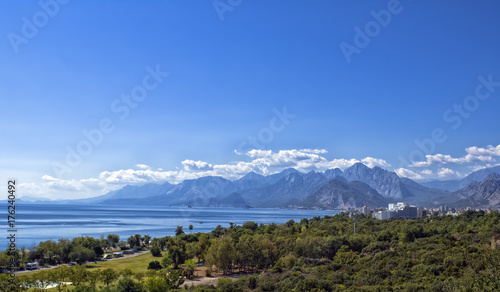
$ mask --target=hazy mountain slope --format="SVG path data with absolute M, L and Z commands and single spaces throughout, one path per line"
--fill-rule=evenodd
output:
M 365 183 L 375 190 L 383 196 L 387 198 L 398 199 L 402 199 L 404 194 L 402 189 L 401 182 L 399 177 L 396 173 L 385 170 L 379 167 L 370 168 L 365 165 L 361 163 L 357 163 L 346 169 L 343 173 L 343 177 L 350 181 L 360 181 Z
M 339 209 L 354 208 L 364 206 L 364 205 L 376 207 L 387 205 L 388 199 L 384 197 L 375 190 L 366 184 L 360 181 L 344 182 L 340 180 L 335 179 L 331 180 L 317 191 L 303 201 L 295 204 L 296 207 L 300 207 L 328 209 Z
M 63 200 L 34 200 L 29 203 L 44 204 L 86 204 L 88 205 L 97 204 L 111 197 L 116 194 L 120 190 L 115 190 L 107 193 L 103 195 L 95 197 L 85 199 Z
M 281 207 L 286 206 L 291 203 L 301 201 L 318 189 L 328 181 L 323 174 L 312 171 L 306 174 L 301 173 L 297 171 L 291 171 L 287 175 L 272 185 L 255 189 L 252 189 L 242 192 L 242 197 L 253 207 Z
M 495 209 L 500 208 L 500 175 L 496 173 L 490 173 L 483 181 L 479 183 L 475 181 L 471 182 L 468 186 L 458 191 L 453 193 L 454 197 L 463 198 L 454 204 L 456 206 L 465 207 L 469 206 L 473 207 L 488 208 L 493 208 Z
M 268 179 L 264 176 L 258 174 L 254 172 L 250 172 L 241 178 L 235 181 L 234 182 L 236 189 L 241 190 L 251 189 L 254 188 L 258 188 L 269 184 Z
M 235 185 L 232 181 L 216 176 L 209 176 L 196 179 L 186 180 L 181 183 L 174 186 L 166 192 L 165 196 L 155 203 L 162 205 L 181 205 L 204 206 L 208 206 L 211 198 L 221 198 L 237 190 L 236 189 Z
M 172 185 L 167 182 L 162 184 L 156 184 L 152 183 L 136 186 L 127 185 L 120 189 L 108 192 L 104 195 L 86 199 L 66 200 L 38 202 L 36 203 L 49 203 L 72 204 L 86 204 L 90 205 L 97 204 L 109 204 L 132 205 L 139 203 L 143 204 L 147 203 L 151 198 L 165 194 L 172 186 Z
M 232 193 L 225 197 L 219 200 L 215 199 L 211 199 L 211 201 L 209 205 L 215 207 L 237 207 L 241 208 L 246 207 L 250 207 L 249 205 L 239 193 L 235 192 L 236 193 Z
M 474 181 L 480 182 L 484 180 L 489 174 L 495 173 L 500 174 L 500 166 L 494 166 L 496 167 L 487 168 L 483 169 L 473 172 L 464 178 L 460 180 L 436 181 L 422 182 L 421 184 L 425 186 L 430 187 L 436 188 L 449 191 L 456 191 L 465 187 L 469 184 Z
M 275 183 L 282 179 L 291 174 L 297 174 L 301 175 L 304 173 L 302 173 L 297 170 L 293 168 L 288 168 L 278 173 L 266 176 L 265 178 L 266 182 L 266 184 L 270 185 Z
M 329 169 L 324 172 L 325 177 L 330 180 L 335 178 L 342 177 L 343 173 L 339 168 L 334 168 L 336 169 Z
M 428 202 L 433 201 L 449 194 L 449 192 L 442 190 L 433 188 L 429 188 L 422 185 L 412 180 L 405 178 L 400 178 L 404 201 L 419 206 L 423 204 L 423 202 Z

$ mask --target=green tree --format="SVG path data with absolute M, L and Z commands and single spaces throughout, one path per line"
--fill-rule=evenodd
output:
M 14 292 L 27 291 L 28 289 L 23 286 L 21 286 L 22 282 L 21 281 L 18 277 L 11 277 L 11 275 L 3 273 L 4 274 L 0 274 L 0 291 L 10 292 Z
M 90 249 L 80 245 L 73 248 L 73 249 L 69 254 L 69 258 L 71 261 L 75 261 L 79 264 L 81 265 L 83 263 L 93 259 L 97 256 L 96 255 L 94 251 Z
M 153 277 L 157 276 L 157 270 L 153 269 L 148 269 L 145 273 L 146 277 Z
M 165 278 L 157 277 L 149 277 L 145 282 L 144 286 L 148 292 L 164 292 L 169 290 L 169 286 Z
M 118 242 L 118 247 L 123 250 L 126 249 L 128 242 L 123 240 L 120 240 L 119 244 Z
M 119 276 L 116 272 L 116 271 L 110 268 L 103 270 L 100 273 L 100 278 L 102 282 L 103 282 L 108 286 L 116 280 Z
M 41 264 L 52 264 L 50 265 L 56 264 L 60 262 L 60 251 L 58 245 L 55 241 L 49 240 L 48 241 L 40 242 L 36 248 L 36 254 L 35 256 L 37 261 Z
M 0 252 L 0 270 L 9 268 L 11 262 L 11 258 L 10 254 L 9 256 L 7 251 L 3 252 Z
M 134 248 L 132 247 L 136 246 L 136 237 L 134 236 L 130 236 L 127 240 L 128 245 L 129 243 L 130 248 Z
M 68 270 L 68 277 L 71 282 L 75 285 L 79 285 L 87 281 L 89 277 L 89 273 L 86 267 L 82 266 L 75 266 L 77 267 L 73 267 Z
M 61 266 L 47 271 L 47 278 L 50 282 L 54 283 L 58 283 L 56 287 L 57 291 L 62 291 L 66 289 L 66 286 L 65 281 L 66 283 L 70 276 L 70 268 L 66 266 Z
M 183 226 L 177 226 L 176 230 L 175 231 L 175 235 L 178 236 L 186 233 L 183 231 Z
M 61 261 L 62 262 L 69 262 L 70 260 L 69 254 L 70 254 L 72 250 L 72 246 L 71 242 L 67 239 L 59 239 L 57 244 Z
M 131 277 L 135 274 L 133 272 L 130 268 L 126 268 L 126 269 L 121 270 L 119 274 L 124 277 L 127 278 Z
M 215 265 L 219 269 L 223 271 L 223 274 L 227 274 L 231 272 L 233 268 L 233 263 L 236 257 L 235 254 L 235 250 L 233 244 L 232 239 L 228 237 L 217 239 L 213 241 L 207 253 L 207 260 L 210 266 Z
M 189 279 L 193 278 L 196 267 L 196 265 L 192 264 L 187 264 L 185 268 L 184 269 L 184 275 Z
M 167 247 L 167 257 L 171 258 L 173 262 L 174 266 L 174 269 L 177 269 L 179 265 L 183 264 L 185 261 L 187 257 L 186 249 L 186 245 L 184 241 L 183 240 L 175 239 L 171 239 Z
M 199 249 L 198 261 L 199 263 L 202 259 L 204 262 L 209 246 L 210 248 L 210 242 L 209 238 L 207 234 L 204 233 L 200 235 L 198 239 L 198 246 L 199 244 L 198 251 Z
M 250 230 L 254 231 L 258 228 L 258 224 L 256 222 L 250 221 L 245 222 L 242 226 L 242 228 L 246 229 L 250 229 Z
M 151 248 L 150 247 L 150 251 L 154 258 L 155 257 L 161 257 L 162 255 L 161 253 L 161 249 L 157 242 L 154 242 Z
M 142 283 L 143 278 L 145 278 L 145 276 L 146 276 L 144 272 L 136 272 L 136 274 L 135 272 L 133 276 L 138 282 Z
M 174 270 L 176 271 L 171 271 L 165 275 L 163 276 L 166 281 L 168 286 L 170 290 L 174 290 L 179 288 L 184 282 L 184 280 L 182 276 L 181 278 L 182 272 L 181 270 Z
M 144 244 L 145 246 L 149 246 L 151 240 L 151 236 L 149 235 L 144 235 Z
M 135 234 L 134 236 L 136 240 L 134 247 L 135 246 L 141 246 L 142 244 L 143 239 L 141 235 L 139 234 Z
M 259 257 L 261 253 L 259 247 L 259 245 L 255 243 L 253 236 L 249 235 L 242 235 L 236 245 L 236 254 L 235 259 L 239 267 L 243 269 L 246 273 L 247 267 L 251 270 L 257 267 Z
M 167 268 L 175 263 L 173 261 L 172 258 L 166 256 L 164 257 L 163 257 L 161 261 L 161 265 L 166 268 Z
M 88 270 L 87 273 L 87 281 L 92 287 L 96 287 L 97 282 L 100 278 L 100 270 L 94 270 L 96 271 Z
M 143 287 L 141 283 L 137 283 L 132 280 L 133 279 L 127 278 L 123 278 L 119 280 L 117 285 L 116 286 L 117 291 L 120 292 L 141 292 L 143 291 Z
M 109 246 L 112 247 L 116 247 L 120 241 L 120 236 L 116 234 L 109 234 L 107 237 L 107 241 Z

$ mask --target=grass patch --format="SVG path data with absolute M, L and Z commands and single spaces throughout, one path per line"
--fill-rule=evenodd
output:
M 83 265 L 90 270 L 102 269 L 106 269 L 110 268 L 115 270 L 117 273 L 125 269 L 131 269 L 134 273 L 141 272 L 146 272 L 149 262 L 156 260 L 161 261 L 162 257 L 153 257 L 151 253 L 147 251 L 147 253 L 138 256 L 127 258 L 121 258 L 117 260 L 97 262 L 97 264 L 91 263 Z M 25 273 L 16 275 L 16 277 L 22 278 L 26 277 L 30 277 L 41 271 L 32 271 L 34 272 Z M 75 288 L 71 285 L 66 287 L 67 291 L 71 291 Z M 58 290 L 55 288 L 44 290 L 50 292 Z M 98 286 L 104 286 L 104 283 L 98 282 Z M 32 288 L 28 292 L 34 291 Z
M 137 256 L 128 258 L 121 258 L 117 260 L 110 260 L 93 263 L 84 264 L 84 266 L 91 270 L 112 268 L 117 272 L 129 268 L 135 273 L 140 272 L 146 272 L 149 262 L 156 260 L 161 261 L 162 257 L 153 257 L 151 253 L 147 251 L 147 253 Z M 39 270 L 26 273 L 18 274 L 15 276 L 20 278 L 29 277 L 41 271 Z
M 86 264 L 85 266 L 90 269 L 104 269 L 111 268 L 118 272 L 125 269 L 131 269 L 133 273 L 142 272 L 146 272 L 149 262 L 156 260 L 160 261 L 163 258 L 159 257 L 153 257 L 151 253 L 147 251 L 147 253 L 134 257 L 128 258 L 124 258 L 116 260 L 97 262 L 97 264 L 92 263 L 90 264 Z

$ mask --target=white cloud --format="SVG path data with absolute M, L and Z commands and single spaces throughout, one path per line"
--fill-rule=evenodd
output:
M 461 177 L 460 173 L 448 168 L 440 168 L 437 173 L 439 179 L 444 180 L 452 180 L 457 179 Z
M 192 171 L 209 170 L 213 169 L 213 166 L 210 164 L 206 162 L 201 161 L 185 160 L 181 162 L 183 164 L 184 168 L 184 170 L 188 171 Z
M 396 169 L 395 171 L 398 176 L 408 178 L 414 180 L 423 180 L 424 178 L 424 176 L 413 171 L 405 168 L 398 168 L 400 169 Z
M 426 176 L 430 176 L 433 175 L 433 171 L 429 169 L 425 169 L 421 171 L 420 172 L 420 173 Z
M 385 161 L 386 160 L 369 157 L 367 157 L 361 160 L 365 165 L 366 165 L 371 168 L 376 167 L 374 166 L 384 167 L 388 167 L 391 165 Z
M 349 167 L 356 163 L 359 163 L 360 161 L 356 159 L 345 159 L 341 158 L 343 159 L 335 159 L 331 161 L 326 161 L 316 164 L 317 165 L 319 169 L 331 169 L 338 168 L 342 170 L 344 170 Z
M 318 154 L 324 154 L 328 153 L 328 151 L 324 149 L 301 149 L 303 150 L 299 150 L 302 152 Z
M 490 156 L 500 156 L 500 145 L 495 146 L 489 145 L 485 148 L 480 148 L 475 146 L 469 147 L 465 149 L 468 154 L 475 156 L 485 157 Z
M 396 174 L 401 177 L 409 178 L 410 179 L 419 181 L 438 180 L 454 180 L 462 178 L 462 175 L 458 172 L 448 168 L 440 168 L 434 173 L 431 169 L 426 169 L 419 171 L 415 171 L 404 168 L 400 168 L 395 170 Z
M 143 164 L 136 164 L 136 167 L 140 169 L 150 169 L 150 166 Z
M 426 161 L 421 161 L 413 162 L 409 167 L 427 167 L 436 164 L 440 165 L 449 163 L 454 164 L 474 163 L 479 162 L 494 162 L 496 157 L 500 156 L 500 145 L 496 146 L 489 145 L 485 148 L 482 148 L 474 146 L 466 148 L 465 151 L 467 154 L 462 157 L 455 158 L 449 155 L 441 154 L 430 155 L 426 155 Z

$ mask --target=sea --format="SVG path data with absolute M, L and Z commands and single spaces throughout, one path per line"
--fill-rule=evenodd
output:
M 117 206 L 44 204 L 20 203 L 16 204 L 15 225 L 12 229 L 9 225 L 8 220 L 7 204 L 0 204 L 0 210 L 4 210 L 4 236 L 0 237 L 0 250 L 6 250 L 10 241 L 8 237 L 14 233 L 7 230 L 15 230 L 15 242 L 18 248 L 23 246 L 27 248 L 37 245 L 41 241 L 52 240 L 56 241 L 61 238 L 69 239 L 80 236 L 90 236 L 98 238 L 102 235 L 118 234 L 121 240 L 126 240 L 129 236 L 137 234 L 149 235 L 153 238 L 173 235 L 177 226 L 183 226 L 184 233 L 209 232 L 219 225 L 227 227 L 232 223 L 240 225 L 248 221 L 267 224 L 274 223 L 278 224 L 287 222 L 292 219 L 298 222 L 303 218 L 324 217 L 325 215 L 332 216 L 340 212 L 332 210 L 325 211 L 317 210 L 274 209 L 256 208 L 245 209 L 241 208 L 185 207 Z M 193 225 L 193 231 L 188 230 L 189 225 Z

